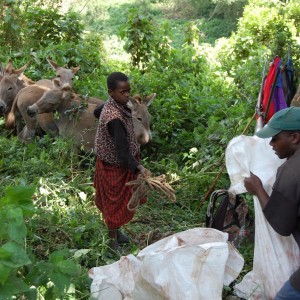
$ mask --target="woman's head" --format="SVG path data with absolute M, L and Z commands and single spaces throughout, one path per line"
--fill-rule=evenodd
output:
M 112 72 L 107 78 L 107 86 L 109 95 L 117 102 L 122 105 L 126 105 L 128 103 L 130 95 L 130 85 L 129 78 L 124 74 L 120 72 Z

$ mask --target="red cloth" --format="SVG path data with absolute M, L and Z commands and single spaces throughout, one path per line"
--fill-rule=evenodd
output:
M 132 195 L 132 187 L 124 185 L 137 178 L 137 174 L 133 174 L 130 170 L 117 166 L 106 164 L 97 157 L 94 179 L 94 185 L 96 192 L 95 204 L 102 213 L 105 223 L 109 229 L 116 229 L 129 222 L 133 217 L 135 212 L 127 210 L 127 205 Z M 146 202 L 146 198 L 141 200 L 141 204 Z
M 262 101 L 263 111 L 265 112 L 267 108 L 268 102 L 273 84 L 277 84 L 275 83 L 274 82 L 277 68 L 279 68 L 280 64 L 280 57 L 276 56 L 270 68 L 265 81 L 263 91 L 263 97 Z M 271 101 L 269 109 L 268 114 L 265 119 L 265 123 L 267 123 L 274 114 L 275 112 L 275 108 L 273 99 L 271 99 Z

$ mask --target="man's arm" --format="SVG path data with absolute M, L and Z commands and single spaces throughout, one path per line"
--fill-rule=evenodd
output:
M 274 189 L 270 198 L 264 189 L 261 180 L 255 175 L 251 173 L 250 177 L 244 179 L 245 187 L 249 193 L 257 196 L 261 205 L 264 214 L 266 218 L 275 231 L 279 234 L 284 236 L 288 236 L 293 233 L 297 225 L 297 220 L 298 208 L 296 204 L 281 193 Z

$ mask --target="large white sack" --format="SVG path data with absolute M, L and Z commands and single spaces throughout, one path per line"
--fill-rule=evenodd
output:
M 222 294 L 223 284 L 228 285 L 236 278 L 242 269 L 244 261 L 242 257 L 234 247 L 227 243 L 228 235 L 215 229 L 200 228 L 196 228 L 175 234 L 157 242 L 147 247 L 140 252 L 137 257 L 130 255 L 123 257 L 117 262 L 107 266 L 91 269 L 89 275 L 93 280 L 91 287 L 91 292 L 94 299 L 103 300 L 133 299 L 140 300 L 160 300 L 205 299 L 222 300 Z
M 281 236 L 274 231 L 265 218 L 258 199 L 254 195 L 253 199 L 255 212 L 255 241 L 253 265 L 253 270 L 247 274 L 239 284 L 235 286 L 235 291 L 238 296 L 245 299 L 273 299 L 276 294 L 283 284 L 298 267 L 300 260 L 299 249 L 297 244 L 292 236 L 285 237 Z M 261 178 L 265 190 L 270 195 L 272 191 L 272 187 L 275 180 L 277 169 L 284 161 L 277 157 L 269 144 L 270 139 L 261 139 L 255 136 L 240 136 L 233 139 L 229 144 L 226 151 L 226 166 L 231 182 L 230 191 L 236 194 L 247 192 L 244 186 L 244 178 L 250 176 L 250 171 Z

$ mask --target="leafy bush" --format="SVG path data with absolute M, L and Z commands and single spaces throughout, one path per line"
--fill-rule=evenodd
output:
M 0 235 L 0 295 L 1 299 L 7 299 L 19 295 L 25 295 L 29 299 L 37 299 L 39 295 L 44 295 L 46 299 L 55 299 L 65 294 L 75 294 L 75 286 L 73 286 L 73 281 L 80 273 L 80 269 L 74 261 L 66 259 L 69 255 L 66 250 L 55 251 L 51 253 L 47 262 L 37 262 L 30 248 L 25 248 L 25 241 L 28 229 L 25 223 L 24 217 L 32 217 L 36 211 L 32 203 L 33 187 L 11 187 L 7 188 L 5 196 L 0 201 L 1 230 Z M 42 290 L 46 290 L 45 294 Z
M 6 193 L 2 189 L 0 204 L 1 227 L 0 234 L 0 266 L 1 272 L 0 279 L 0 298 L 5 299 L 11 295 L 26 295 L 26 299 L 37 299 L 37 295 L 42 296 L 46 299 L 64 299 L 68 297 L 88 299 L 88 281 L 87 274 L 88 268 L 94 267 L 94 260 L 102 261 L 103 253 L 107 249 L 105 245 L 98 251 L 96 247 L 104 242 L 103 225 L 101 226 L 97 212 L 91 201 L 94 190 L 91 186 L 93 168 L 84 172 L 78 167 L 80 162 L 72 150 L 72 142 L 61 140 L 54 141 L 46 136 L 33 144 L 23 145 L 15 138 L 8 139 L 0 136 L 1 143 L 0 168 L 0 182 L 2 186 L 11 186 Z M 6 245 L 10 246 L 11 242 L 18 244 L 12 249 L 17 253 L 8 260 Z M 91 221 L 87 225 L 86 218 Z M 92 157 L 90 164 L 94 163 Z
M 129 10 L 127 25 L 121 33 L 122 38 L 126 37 L 125 47 L 124 45 L 125 50 L 131 54 L 132 64 L 141 68 L 144 68 L 145 65 L 150 59 L 151 50 L 153 49 L 154 41 L 154 33 L 155 29 L 154 25 L 148 17 L 138 12 L 138 10 L 134 8 Z
M 22 28 L 21 24 L 21 12 L 20 8 L 17 4 L 17 1 L 13 0 L 2 0 L 0 8 L 0 47 L 11 47 L 16 49 L 22 45 L 21 32 Z
M 276 0 L 272 1 L 250 1 L 248 5 L 245 8 L 243 17 L 239 20 L 237 32 L 229 39 L 228 44 L 229 49 L 225 52 L 225 56 L 230 53 L 230 59 L 228 56 L 225 60 L 231 60 L 232 64 L 243 61 L 250 57 L 255 57 L 261 54 L 262 49 L 271 56 L 278 55 L 283 58 L 287 52 L 288 46 L 294 48 L 293 55 L 297 64 L 300 50 L 296 50 L 296 38 L 297 26 L 294 20 L 297 19 L 297 10 L 294 11 L 294 19 L 289 19 L 290 9 L 294 0 L 286 4 Z
M 58 8 L 52 2 L 51 7 L 39 6 L 37 5 L 39 4 L 26 1 L 21 5 L 16 1 L 4 0 L 4 6 L 1 6 L 0 13 L 4 17 L 0 23 L 0 35 L 1 39 L 0 46 L 15 51 L 20 50 L 24 47 L 37 49 L 50 43 L 71 42 L 79 42 L 83 31 L 83 26 L 80 22 L 80 18 L 79 14 L 73 12 L 69 12 L 65 14 L 61 13 Z
M 81 66 L 74 82 L 74 88 L 77 93 L 84 95 L 86 94 L 92 96 L 104 94 L 104 90 L 99 90 L 102 86 L 98 81 L 102 82 L 101 77 L 109 72 L 109 68 L 103 64 L 106 58 L 106 53 L 102 43 L 101 37 L 94 34 L 85 37 L 80 43 L 70 42 L 69 43 L 65 42 L 58 44 L 51 44 L 34 52 L 29 53 L 34 56 L 33 57 L 37 65 L 31 73 L 34 79 L 38 79 L 46 77 L 53 77 L 54 72 L 44 58 L 49 57 L 62 66 L 66 66 L 70 67 Z
M 58 9 L 47 9 L 36 7 L 32 8 L 28 8 L 23 14 L 23 20 L 26 25 L 23 29 L 22 34 L 24 37 L 24 43 L 26 47 L 35 49 L 41 46 L 46 46 L 51 43 L 58 44 L 62 42 L 74 42 L 79 43 L 83 30 L 83 26 L 79 20 L 79 14 L 72 12 L 65 14 L 60 13 Z M 31 39 L 26 39 L 29 35 Z

